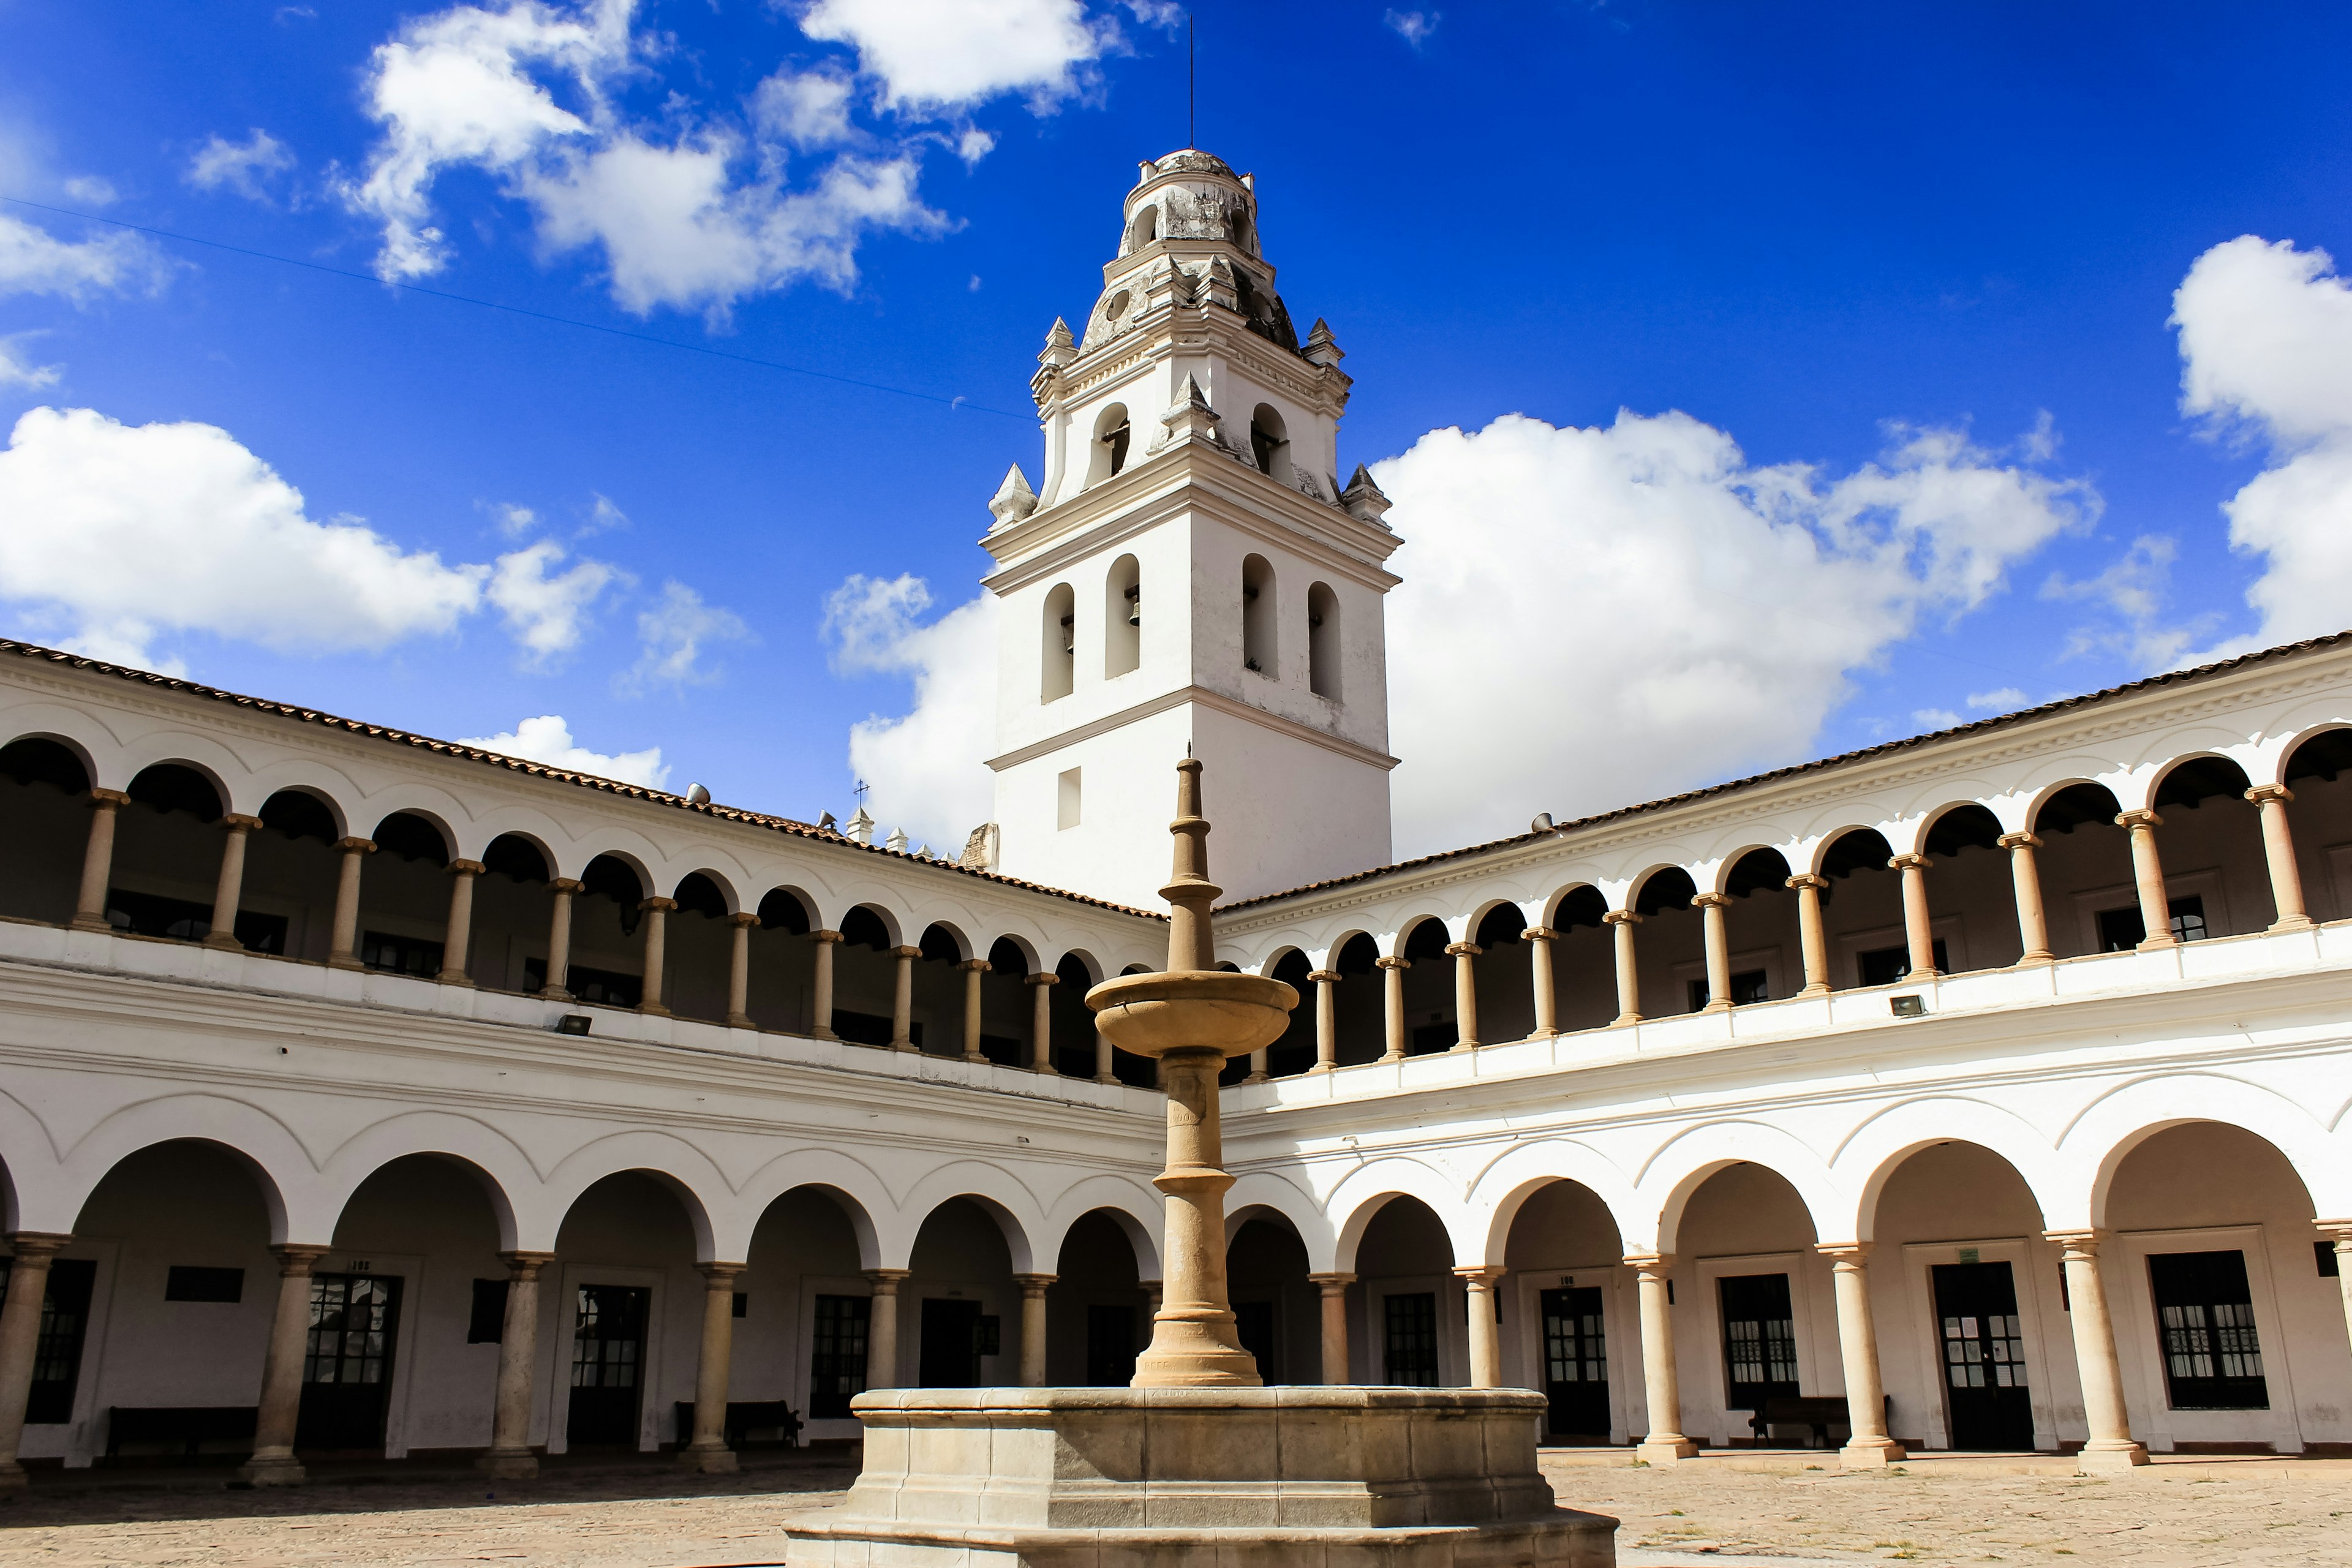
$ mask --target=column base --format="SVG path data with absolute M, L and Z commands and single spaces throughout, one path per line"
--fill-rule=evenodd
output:
M 704 1474 L 733 1474 L 740 1470 L 737 1454 L 722 1445 L 706 1448 L 698 1444 L 689 1446 L 678 1453 L 677 1461 L 681 1467 Z
M 1702 1008 L 1701 1013 L 1727 1013 L 1732 1011 L 1733 1004 L 1727 999 L 1709 1000 Z
M 540 1475 L 540 1465 L 536 1454 L 530 1449 L 509 1450 L 492 1450 L 485 1453 L 475 1464 L 478 1471 L 495 1479 L 533 1479 Z
M 2306 915 L 2284 918 L 2272 922 L 2266 929 L 2272 932 L 2279 932 L 2313 930 L 2317 923 Z
M 68 929 L 76 931 L 111 933 L 114 929 L 110 922 L 101 917 L 85 917 L 78 916 L 68 922 Z
M 892 1041 L 888 1048 L 894 1052 L 904 1054 L 912 1054 L 917 1052 L 918 1048 L 910 1039 L 898 1039 Z
M 1448 1054 L 1466 1053 L 1479 1049 L 1483 1042 L 1473 1040 L 1460 1040 L 1448 1048 Z
M 1645 1438 L 1636 1447 L 1637 1460 L 1654 1466 L 1671 1466 L 1681 1461 L 1696 1458 L 1699 1451 L 1695 1442 L 1679 1435 L 1654 1440 Z
M 656 1002 L 640 1004 L 635 1010 L 641 1014 L 651 1016 L 671 1016 L 671 1010 L 665 1005 Z
M 1832 994 L 1832 988 L 1826 983 L 1809 984 L 1801 989 L 1793 999 L 1811 999 L 1826 997 Z
M 754 1020 L 748 1014 L 730 1013 L 725 1021 L 727 1026 L 732 1028 L 752 1029 L 757 1027 Z
M 563 987 L 551 985 L 535 994 L 537 998 L 555 1002 L 571 1002 L 575 1000 L 574 995 Z
M 364 972 L 367 966 L 354 955 L 347 954 L 331 955 L 326 966 L 333 969 L 355 972 Z M 568 994 L 556 999 L 569 1000 Z M 541 995 L 547 995 L 543 991 Z
M 444 970 L 436 976 L 436 982 L 442 984 L 467 988 L 475 988 L 478 984 L 471 977 L 463 972 L 448 970 Z
M 1049 1063 L 1033 1065 L 1030 1070 L 1034 1074 L 1045 1076 L 1060 1076 L 1058 1070 Z
M 243 943 L 237 940 L 232 932 L 212 931 L 202 940 L 200 944 L 211 948 L 240 952 L 245 951 Z
M 26 1473 L 17 1461 L 13 1458 L 0 1462 L 0 1492 L 23 1489 L 28 1487 L 29 1483 Z
M 2167 933 L 2158 936 L 2148 937 L 2138 943 L 2136 950 L 2141 952 L 2167 950 L 2179 946 L 2179 940 Z
M 240 1479 L 255 1487 L 302 1485 L 307 1479 L 307 1471 L 299 1462 L 289 1454 L 257 1455 L 240 1467 L 237 1473 Z
M 2046 950 L 2024 953 L 2011 967 L 2041 966 L 2054 963 L 2054 955 Z
M 959 1059 L 968 1064 L 976 1065 L 988 1065 L 988 1058 L 983 1055 L 976 1053 L 965 1053 Z
M 2078 1471 L 2084 1473 L 2125 1471 L 2147 1465 L 2150 1462 L 2146 1447 L 2137 1442 L 2110 1440 L 2104 1443 L 2094 1441 L 2077 1453 Z
M 1118 1084 L 1122 1081 L 1114 1074 L 1097 1074 L 1093 1079 L 1096 1083 L 1107 1085 Z M 977 1060 L 985 1058 L 966 1058 Z
M 1401 1051 L 1384 1053 L 1378 1060 L 1381 1065 L 1403 1062 L 1406 1058 L 1406 1054 Z
M 1307 1074 L 1327 1074 L 1337 1070 L 1336 1064 L 1326 1063 L 1318 1061 L 1306 1069 Z
M 1611 1021 L 1610 1027 L 1630 1026 L 1643 1021 L 1643 1016 L 1633 1012 L 1622 1013 Z
M 1900 1443 L 1886 1437 L 1851 1440 L 1841 1448 L 1839 1457 L 1842 1468 L 1881 1468 L 1904 1462 L 1907 1458 L 1907 1452 Z
M 1253 1073 L 1245 1076 L 1241 1081 L 1243 1085 L 1250 1085 L 1269 1082 L 1272 1075 L 1264 1073 Z

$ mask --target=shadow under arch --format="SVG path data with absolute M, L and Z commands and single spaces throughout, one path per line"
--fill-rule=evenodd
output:
M 486 1121 L 455 1112 L 420 1110 L 392 1117 L 352 1136 L 330 1154 L 320 1170 L 319 1205 L 331 1235 L 359 1189 L 383 1168 L 404 1159 L 425 1157 L 444 1160 L 467 1170 L 480 1182 L 499 1227 L 499 1251 L 512 1251 L 525 1247 L 515 1194 L 533 1194 L 544 1184 L 528 1158 L 509 1136 Z

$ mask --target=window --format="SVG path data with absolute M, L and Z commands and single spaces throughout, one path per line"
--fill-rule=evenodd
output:
M 1429 1292 L 1385 1296 L 1385 1374 L 1388 1384 L 1399 1386 L 1438 1386 L 1439 1377 L 1437 1360 L 1435 1296 Z
M 2340 1259 L 2334 1242 L 2327 1240 L 2318 1240 L 2314 1243 L 2317 1277 L 2328 1279 L 2340 1279 Z
M 2228 1251 L 2151 1255 L 2148 1259 L 2152 1293 L 2157 1311 L 2172 1409 L 2268 1409 L 2269 1400 L 2242 1251 Z
M 1790 1284 L 1787 1274 L 1723 1277 L 1718 1283 L 1722 1317 L 1727 1408 L 1759 1411 L 1768 1398 L 1795 1396 L 1800 1388 Z
M 1291 482 L 1290 445 L 1286 425 L 1280 414 L 1270 405 L 1260 404 L 1253 413 L 1250 426 L 1250 437 L 1253 457 L 1261 471 L 1286 485 Z
M 472 1294 L 466 1343 L 501 1343 L 503 1335 L 503 1321 L 510 1281 L 504 1279 L 477 1279 L 472 1281 Z
M 1908 943 L 1860 952 L 1857 956 L 1860 984 L 1864 987 L 1886 985 L 1899 983 L 1910 974 Z M 1947 945 L 1943 938 L 1936 938 L 1932 947 L 1933 961 L 1938 973 L 1949 973 Z
M 1081 816 L 1082 769 L 1074 768 L 1060 773 L 1057 776 L 1057 795 L 1056 812 L 1058 830 L 1068 830 L 1080 825 Z
M 849 1400 L 867 1386 L 868 1336 L 871 1303 L 867 1297 L 820 1295 L 815 1298 L 815 1319 L 810 1386 L 810 1415 L 812 1419 L 844 1419 L 851 1417 Z
M 427 978 L 436 976 L 443 966 L 444 947 L 441 942 L 372 931 L 363 933 L 361 956 L 364 965 L 371 969 Z
M 2097 921 L 2101 952 L 2134 951 L 2146 937 L 2146 929 L 2139 907 L 2136 905 L 2098 912 Z M 2200 896 L 2191 895 L 2168 900 L 2171 935 L 2177 942 L 2200 941 L 2210 935 Z
M 107 920 L 114 930 L 136 935 L 186 941 L 202 941 L 211 932 L 211 906 L 192 901 L 111 888 L 107 896 Z M 279 955 L 285 954 L 289 922 L 286 916 L 239 910 L 235 922 L 235 934 L 247 951 Z
M 1114 678 L 1132 671 L 1139 667 L 1141 613 L 1139 563 L 1136 557 L 1125 554 L 1113 563 L 1105 584 L 1105 678 Z
M 891 1016 L 837 1008 L 832 1014 L 831 1022 L 835 1035 L 845 1042 L 878 1047 L 889 1047 L 893 1042 L 894 1022 Z M 924 1023 L 914 1019 L 909 1026 L 909 1042 L 919 1050 L 921 1047 L 924 1037 Z
M 1278 679 L 1276 578 L 1270 563 L 1263 557 L 1253 553 L 1244 560 L 1242 593 L 1243 603 L 1244 665 L 1247 670 Z
M 70 1423 L 97 1267 L 94 1261 L 59 1258 L 51 1261 L 47 1277 L 34 1352 L 34 1363 L 24 1418 L 27 1425 L 59 1425 Z M 5 1300 L 12 1267 L 10 1260 L 0 1258 L 0 1300 Z
M 164 1299 L 168 1301 L 236 1303 L 241 1300 L 244 1268 L 195 1266 L 172 1266 L 168 1268 Z
M 1127 253 L 1130 254 L 1144 246 L 1153 242 L 1157 237 L 1157 205 L 1147 205 L 1137 211 L 1130 221 L 1127 237 Z
M 1340 697 L 1340 622 L 1338 598 L 1329 585 L 1318 582 L 1311 585 L 1307 595 L 1309 679 L 1312 693 L 1337 701 Z
M 1086 481 L 1088 487 L 1122 472 L 1130 448 L 1131 430 L 1128 414 L 1124 405 L 1113 404 L 1103 409 L 1095 421 L 1092 442 L 1087 462 Z
M 1735 973 L 1729 976 L 1731 1001 L 1736 1005 L 1744 1005 L 1769 1000 L 1766 971 L 1759 969 Z M 1696 978 L 1687 983 L 1691 1012 L 1701 1011 L 1711 999 L 1707 981 Z
M 642 999 L 642 977 L 575 964 L 568 966 L 565 984 L 575 999 L 593 1004 L 631 1008 L 637 1006 Z M 546 961 L 539 957 L 525 960 L 526 989 L 534 993 L 546 985 Z
M 1048 702 L 1070 695 L 1075 682 L 1075 594 L 1069 584 L 1058 584 L 1045 596 L 1042 629 L 1042 667 L 1041 700 Z
M 1098 1304 L 1087 1307 L 1087 1384 L 1092 1386 L 1126 1386 L 1132 1381 L 1137 1356 L 1137 1309 L 1131 1305 Z

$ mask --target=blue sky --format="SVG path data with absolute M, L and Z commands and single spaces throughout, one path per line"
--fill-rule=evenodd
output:
M 922 675 L 940 707 L 969 647 L 918 629 L 972 596 L 986 500 L 1009 461 L 1037 469 L 1025 384 L 1047 324 L 1087 309 L 1138 161 L 1184 143 L 1184 50 L 1174 8 L 1054 0 L 686 0 L 459 6 L 0 0 L 0 631 L 163 663 L 205 681 L 446 736 L 498 736 L 543 714 L 607 757 L 659 747 L 669 784 L 800 816 L 849 809 L 851 725 L 907 714 Z M 2335 5 L 1738 5 L 1612 2 L 1451 7 L 1200 5 L 1199 143 L 1258 174 L 1265 245 L 1295 317 L 1329 319 L 1357 381 L 1342 464 L 1397 458 L 1398 620 L 1401 851 L 1444 843 L 2127 679 L 2189 657 L 2352 625 L 2352 566 L 2330 552 L 2351 523 L 2351 297 L 2313 252 L 2352 250 L 2352 121 L 2341 112 L 2352 13 Z M 945 840 L 985 805 L 963 763 L 877 782 L 877 813 Z M 1427 691 L 1484 681 L 1523 766 L 1453 755 Z M 926 395 L 899 396 L 390 288 L 368 276 Z M 1575 530 L 1663 519 L 1692 549 L 1591 560 Z M 846 579 L 929 584 L 839 616 L 824 607 Z M 1738 563 L 1794 529 L 1817 557 L 1780 575 Z M 1657 441 L 1691 486 L 1644 489 L 1625 465 Z M 42 210 L 81 213 L 334 268 L 318 271 Z

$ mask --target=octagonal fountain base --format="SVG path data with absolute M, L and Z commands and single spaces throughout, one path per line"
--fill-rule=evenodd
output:
M 791 1568 L 1611 1568 L 1616 1521 L 1558 1507 L 1537 1466 L 1537 1432 L 1545 1400 L 1528 1391 L 1286 1387 L 893 1390 L 858 1395 L 853 1407 L 866 1427 L 863 1473 L 842 1505 L 788 1524 Z

